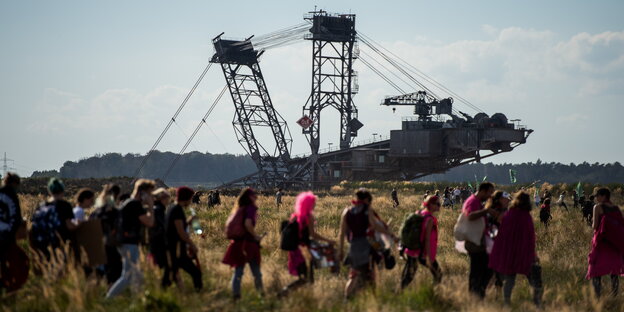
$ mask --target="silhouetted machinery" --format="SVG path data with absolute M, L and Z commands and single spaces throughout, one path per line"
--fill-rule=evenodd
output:
M 512 150 L 525 142 L 533 130 L 509 121 L 503 113 L 497 113 L 490 116 L 471 103 L 456 94 L 355 29 L 355 14 L 333 15 L 321 10 L 308 13 L 303 23 L 258 37 L 252 36 L 243 40 L 222 39 L 222 34 L 213 39 L 215 53 L 210 63 L 220 63 L 235 109 L 234 126 L 239 141 L 259 168 L 256 173 L 227 183 L 224 187 L 249 185 L 264 188 L 282 187 L 297 188 L 312 188 L 328 186 L 343 180 L 409 180 L 435 173 L 440 173 L 461 165 Z M 312 86 L 310 95 L 303 107 L 303 116 L 298 122 L 310 145 L 310 154 L 300 157 L 291 156 L 291 136 L 286 122 L 273 106 L 259 63 L 259 58 L 266 50 L 295 42 L 303 38 L 312 42 Z M 396 106 L 412 106 L 415 115 L 403 119 L 399 130 L 392 130 L 388 139 L 375 140 L 354 146 L 353 141 L 364 124 L 357 119 L 357 109 L 352 99 L 359 89 L 353 62 L 358 59 L 373 72 L 391 85 L 400 95 L 385 98 L 381 104 L 396 110 Z M 321 110 L 332 107 L 340 116 L 339 150 L 320 151 Z M 260 142 L 256 133 L 267 127 L 274 138 L 273 142 Z M 474 116 L 454 109 L 455 99 L 476 111 Z M 394 80 L 384 73 L 384 69 L 416 92 L 407 92 Z M 454 97 L 440 97 L 422 81 Z M 358 42 L 363 43 L 376 57 L 359 50 Z M 395 69 L 391 72 L 379 59 Z M 202 121 L 210 114 L 220 95 Z M 154 145 L 154 149 L 169 125 Z

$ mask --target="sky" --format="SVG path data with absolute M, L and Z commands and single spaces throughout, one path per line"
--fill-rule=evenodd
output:
M 331 12 L 356 14 L 356 29 L 488 113 L 502 112 L 535 130 L 526 143 L 513 151 L 490 158 L 495 163 L 519 163 L 540 160 L 566 163 L 622 161 L 624 150 L 621 137 L 623 131 L 624 63 L 624 1 L 227 1 L 2 1 L 0 7 L 0 153 L 6 152 L 19 174 L 28 175 L 34 170 L 58 169 L 66 162 L 110 152 L 131 153 L 147 152 L 195 82 L 213 54 L 211 39 L 223 31 L 227 37 L 239 38 L 263 34 L 303 22 L 303 15 L 316 7 Z M 310 149 L 296 122 L 302 115 L 302 107 L 310 94 L 311 72 L 311 42 L 302 40 L 296 44 L 269 50 L 263 55 L 260 64 L 275 107 L 288 123 L 294 141 L 292 154 L 306 153 Z M 391 129 L 400 129 L 401 118 L 411 114 L 411 108 L 398 109 L 396 113 L 379 105 L 384 96 L 397 95 L 396 91 L 356 59 L 354 66 L 358 73 L 360 92 L 353 98 L 364 126 L 355 141 L 372 139 L 373 133 L 387 135 Z M 159 150 L 178 151 L 226 83 L 219 66 L 213 66 L 160 145 Z M 237 142 L 231 122 L 235 112 L 230 97 L 224 96 L 187 151 L 241 154 L 245 151 Z M 338 114 L 328 109 L 322 114 L 321 147 L 338 144 Z M 476 113 L 456 101 L 456 108 L 471 114 Z M 261 134 L 260 141 L 271 142 L 271 138 Z M 419 91 L 413 87 L 402 85 L 403 90 Z M 372 55 L 364 45 L 360 45 L 362 52 Z

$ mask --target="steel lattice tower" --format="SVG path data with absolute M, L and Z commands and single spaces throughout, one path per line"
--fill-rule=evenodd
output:
M 345 149 L 349 148 L 353 138 L 357 136 L 357 130 L 363 126 L 357 119 L 357 110 L 352 98 L 357 91 L 356 76 L 352 66 L 357 54 L 355 23 L 355 14 L 331 15 L 324 11 L 317 11 L 305 18 L 313 23 L 309 34 L 305 35 L 305 40 L 311 40 L 313 44 L 312 73 L 312 88 L 310 96 L 303 109 L 304 114 L 314 121 L 311 126 L 302 132 L 308 136 L 312 154 L 317 156 L 320 145 L 321 111 L 326 107 L 330 106 L 336 109 L 341 116 L 340 127 L 340 148 Z
M 257 59 L 263 53 L 254 50 L 250 40 L 226 40 L 219 37 L 212 39 L 216 53 L 211 62 L 220 63 L 235 107 L 235 115 L 233 121 L 233 125 L 239 142 L 255 162 L 259 171 L 251 177 L 246 178 L 250 183 L 261 185 L 267 188 L 279 186 L 289 177 L 291 170 L 289 163 L 292 140 L 286 122 L 273 106 Z M 275 147 L 268 149 L 259 142 L 254 131 L 262 127 L 269 128 L 275 141 Z

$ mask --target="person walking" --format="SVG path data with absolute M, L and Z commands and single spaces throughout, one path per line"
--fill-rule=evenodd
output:
M 168 257 L 171 261 L 170 268 L 166 266 L 163 278 L 163 286 L 168 287 L 171 283 L 172 278 L 177 283 L 179 288 L 183 287 L 178 273 L 180 268 L 185 271 L 191 276 L 196 291 L 200 291 L 203 287 L 201 269 L 192 260 L 198 256 L 198 250 L 195 244 L 191 239 L 187 231 L 188 224 L 190 224 L 196 216 L 193 216 L 187 220 L 184 210 L 190 206 L 194 192 L 191 188 L 183 186 L 176 189 L 176 203 L 167 211 L 166 218 L 166 230 Z
M 579 208 L 579 195 L 576 190 L 573 190 L 573 208 L 575 209 Z
M 616 296 L 619 288 L 619 275 L 624 274 L 624 250 L 619 249 L 601 235 L 601 227 L 606 220 L 622 220 L 622 213 L 620 209 L 611 202 L 611 196 L 610 191 L 606 188 L 600 188 L 596 193 L 595 197 L 596 203 L 593 210 L 593 221 L 592 226 L 594 233 L 592 240 L 591 250 L 588 256 L 588 269 L 586 278 L 591 280 L 596 296 L 601 296 L 602 292 L 602 276 L 609 275 L 611 282 L 611 292 L 612 296 Z
M 551 209 L 551 198 L 546 198 L 540 208 L 540 215 L 539 213 L 540 220 L 547 229 L 552 218 Z
M 339 259 L 343 259 L 344 242 L 348 237 L 350 244 L 346 262 L 351 268 L 345 290 L 345 298 L 352 298 L 362 287 L 370 285 L 374 285 L 374 266 L 371 257 L 373 250 L 368 240 L 367 232 L 370 227 L 376 232 L 390 236 L 394 241 L 398 241 L 398 238 L 379 222 L 375 218 L 376 213 L 371 206 L 373 198 L 369 191 L 360 188 L 356 193 L 351 207 L 344 209 L 341 218 L 339 249 Z
M 119 186 L 115 184 L 106 184 L 103 188 L 95 202 L 95 209 L 89 217 L 89 220 L 100 220 L 104 237 L 104 244 L 106 256 L 106 264 L 96 269 L 96 272 L 101 276 L 105 276 L 109 286 L 120 278 L 122 270 L 122 260 L 116 245 L 117 239 L 115 226 L 119 211 L 117 208 L 117 202 L 121 190 Z
M 152 193 L 155 188 L 155 181 L 144 179 L 139 179 L 135 183 L 133 192 L 130 198 L 123 203 L 118 218 L 122 218 L 118 221 L 119 227 L 115 230 L 119 231 L 119 245 L 118 250 L 122 258 L 122 273 L 119 279 L 112 285 L 105 298 L 111 298 L 118 295 L 130 285 L 135 292 L 143 284 L 143 276 L 139 266 L 139 249 L 138 245 L 140 240 L 141 232 L 143 226 L 150 228 L 154 225 L 153 198 Z
M 75 199 L 76 205 L 73 209 L 74 217 L 74 222 L 77 223 L 83 222 L 86 220 L 85 209 L 90 209 L 94 205 L 95 199 L 95 194 L 92 189 L 85 188 L 81 188 L 78 192 Z
M 566 212 L 569 212 L 569 210 L 565 202 L 566 191 L 565 193 L 565 191 L 561 193 L 557 202 L 558 205 L 561 209 L 561 207 L 565 208 Z
M 335 241 L 327 238 L 315 231 L 315 220 L 313 212 L 316 204 L 317 198 L 312 192 L 303 192 L 298 195 L 295 201 L 294 211 L 290 218 L 290 222 L 298 222 L 299 236 L 300 247 L 293 251 L 288 251 L 288 272 L 292 275 L 299 278 L 285 287 L 280 291 L 279 296 L 285 296 L 291 291 L 296 289 L 306 284 L 313 282 L 313 266 L 307 264 L 302 252 L 302 247 L 310 248 L 310 244 L 312 240 L 323 241 L 331 245 L 335 245 Z
M 454 188 L 453 193 L 453 209 L 455 209 L 455 205 L 457 204 L 461 204 L 461 190 L 459 186 L 458 186 Z
M 91 189 L 85 188 L 81 188 L 78 192 L 75 197 L 75 201 L 76 205 L 72 210 L 74 215 L 73 222 L 74 224 L 79 225 L 86 221 L 85 209 L 86 210 L 90 209 L 93 205 L 95 201 L 95 193 Z M 77 238 L 74 234 L 73 238 L 71 247 L 72 247 L 76 264 L 80 264 L 82 261 L 82 257 L 80 247 L 77 242 Z M 88 276 L 94 269 L 84 264 L 83 268 Z
M 241 282 L 244 271 L 245 265 L 248 264 L 254 277 L 255 286 L 257 291 L 262 295 L 264 294 L 261 269 L 260 241 L 262 237 L 256 233 L 255 228 L 257 221 L 257 216 L 258 208 L 256 205 L 257 195 L 253 189 L 249 188 L 244 188 L 236 200 L 236 204 L 231 212 L 231 216 L 235 216 L 238 212 L 243 215 L 242 224 L 245 233 L 242 237 L 231 240 L 223 258 L 222 263 L 229 265 L 235 269 L 232 278 L 232 289 L 234 301 L 240 299 L 241 295 Z
M 486 250 L 484 235 L 481 238 L 481 244 L 479 245 L 469 241 L 465 241 L 465 246 L 470 258 L 469 285 L 469 291 L 482 299 L 485 297 L 486 289 L 489 282 L 494 272 L 488 267 L 489 257 Z M 462 212 L 472 221 L 483 218 L 486 223 L 486 217 L 488 213 L 493 216 L 498 216 L 497 212 L 492 209 L 484 208 L 482 203 L 491 197 L 495 190 L 493 184 L 488 182 L 480 183 L 477 194 L 472 194 L 463 204 Z M 484 229 L 484 234 L 486 233 L 486 229 Z
M 74 232 L 78 227 L 74 219 L 73 209 L 71 204 L 65 200 L 65 186 L 62 181 L 56 178 L 51 178 L 47 185 L 49 198 L 39 206 L 33 215 L 30 237 L 31 245 L 44 259 L 48 260 L 57 253 L 53 251 L 60 249 L 63 251 L 65 246 L 70 246 L 70 249 L 74 247 Z M 62 259 L 57 260 L 65 262 L 64 254 Z M 53 252 L 50 254 L 50 247 Z
M 216 189 L 213 195 L 213 204 L 214 206 L 218 206 L 221 205 L 220 189 Z
M 393 205 L 393 208 L 397 208 L 399 206 L 399 202 L 398 195 L 396 188 L 393 188 L 391 192 L 391 197 Z
M 16 235 L 20 226 L 24 223 L 21 212 L 20 202 L 17 193 L 18 188 L 21 182 L 20 178 L 16 173 L 9 172 L 2 178 L 2 185 L 0 188 L 0 263 L 4 263 L 8 248 L 16 242 Z
M 166 216 L 168 206 L 171 201 L 171 195 L 167 189 L 161 187 L 155 190 L 152 194 L 154 197 L 154 226 L 150 227 L 148 232 L 149 236 L 149 247 L 150 257 L 154 263 L 161 269 L 167 272 L 170 268 L 167 253 Z
M 438 221 L 435 215 L 441 209 L 441 203 L 439 198 L 435 196 L 429 196 L 423 203 L 423 210 L 415 212 L 425 217 L 424 218 L 421 228 L 417 229 L 419 232 L 419 238 L 422 243 L 423 248 L 416 250 L 411 250 L 405 247 L 402 251 L 406 257 L 406 262 L 402 273 L 401 284 L 401 289 L 405 288 L 410 284 L 414 277 L 419 263 L 428 268 L 432 275 L 435 284 L 441 283 L 442 273 L 436 258 L 438 243 Z
M 589 226 L 593 226 L 593 209 L 594 205 L 595 197 L 594 195 L 591 195 L 588 201 L 584 201 L 582 208 L 582 211 L 583 217 L 586 222 Z
M 17 192 L 22 179 L 16 174 L 8 171 L 2 179 L 2 185 L 0 188 L 0 293 L 8 293 L 16 290 L 21 287 L 26 280 L 29 270 L 27 256 L 17 244 L 17 240 L 26 238 L 19 233 L 25 233 L 26 223 L 22 218 L 19 198 Z M 17 261 L 18 263 L 10 256 L 16 252 L 20 253 L 24 258 Z M 13 276 L 22 273 L 26 276 L 22 282 L 18 282 Z
M 283 193 L 281 188 L 279 188 L 275 195 L 275 199 L 276 205 L 279 209 L 280 208 L 282 204 L 282 199 Z
M 513 199 L 509 193 L 502 191 L 496 191 L 487 201 L 485 205 L 486 208 L 491 209 L 497 212 L 496 216 L 492 215 L 488 213 L 486 220 L 486 234 L 485 238 L 486 252 L 491 254 L 491 250 L 494 241 L 498 234 L 500 228 L 503 215 L 508 211 L 510 202 Z M 501 274 L 494 272 L 495 283 L 494 284 L 496 288 L 497 294 L 500 294 L 503 286 L 503 279 Z
M 502 275 L 503 279 L 503 291 L 505 304 L 510 306 L 511 300 L 511 295 L 515 284 L 516 274 L 522 274 L 528 277 L 529 283 L 533 288 L 533 301 L 536 306 L 540 308 L 543 291 L 541 272 L 541 267 L 536 252 L 535 233 L 533 221 L 530 212 L 532 208 L 531 197 L 528 193 L 522 191 L 517 194 L 511 204 L 509 211 L 503 216 L 498 234 L 495 239 L 489 261 L 489 266 L 496 272 Z

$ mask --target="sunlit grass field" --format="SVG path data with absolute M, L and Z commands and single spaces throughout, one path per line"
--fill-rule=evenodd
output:
M 2 299 L 1 309 L 7 311 L 287 311 L 490 311 L 509 310 L 502 304 L 502 294 L 497 293 L 492 282 L 484 302 L 473 299 L 467 292 L 468 257 L 455 251 L 452 230 L 459 212 L 458 205 L 453 209 L 443 208 L 439 215 L 440 240 L 438 259 L 444 273 L 443 282 L 434 287 L 429 272 L 420 266 L 416 278 L 407 290 L 399 292 L 399 278 L 404 261 L 399 259 L 395 268 L 389 271 L 384 269 L 378 270 L 376 287 L 361 293 L 351 301 L 343 300 L 343 290 L 347 277 L 346 267 L 337 277 L 326 270 L 316 270 L 316 283 L 299 288 L 284 299 L 278 299 L 276 295 L 279 290 L 294 279 L 286 270 L 286 254 L 279 249 L 279 224 L 291 214 L 295 193 L 284 197 L 284 204 L 278 209 L 272 196 L 262 196 L 259 200 L 258 233 L 268 233 L 262 242 L 262 268 L 266 293 L 263 298 L 255 292 L 250 272 L 247 267 L 243 282 L 243 298 L 237 302 L 232 302 L 230 286 L 232 269 L 220 262 L 227 245 L 223 232 L 224 223 L 234 202 L 234 197 L 222 196 L 222 205 L 210 209 L 203 205 L 196 207 L 206 235 L 193 237 L 198 246 L 205 287 L 201 293 L 195 293 L 187 273 L 181 273 L 186 284 L 185 291 L 174 287 L 164 290 L 159 287 L 160 270 L 145 261 L 145 253 L 141 264 L 147 278 L 143 290 L 138 293 L 128 293 L 111 300 L 105 300 L 106 284 L 91 277 L 86 279 L 81 269 L 53 270 L 41 276 L 32 275 L 23 289 Z M 617 299 L 606 298 L 599 300 L 592 295 L 589 282 L 585 278 L 592 231 L 582 219 L 581 212 L 572 208 L 569 200 L 570 213 L 553 204 L 553 220 L 548 230 L 539 223 L 537 208 L 533 212 L 537 235 L 537 248 L 543 269 L 544 293 L 544 309 L 555 311 L 624 311 L 623 290 Z M 339 187 L 320 194 L 316 209 L 317 231 L 326 236 L 338 239 L 339 220 L 342 209 L 350 204 L 350 190 Z M 396 209 L 392 207 L 388 190 L 373 189 L 374 207 L 396 233 L 406 214 L 419 208 L 422 201 L 422 193 L 399 188 L 401 206 Z M 519 311 L 533 310 L 531 290 L 525 278 L 519 276 L 514 291 L 511 309 Z M 39 199 L 31 195 L 22 197 L 23 213 L 28 215 Z M 621 191 L 615 195 L 614 203 L 624 207 Z M 605 278 L 603 282 L 606 289 L 610 288 Z

